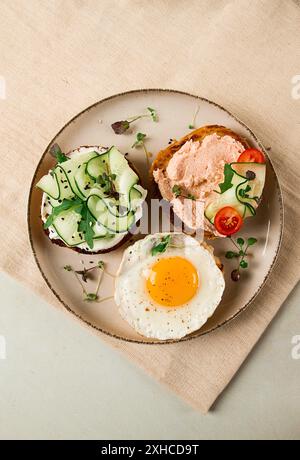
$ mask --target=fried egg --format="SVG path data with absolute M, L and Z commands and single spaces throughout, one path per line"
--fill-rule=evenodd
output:
M 222 272 L 218 266 L 212 252 L 207 245 L 202 244 L 192 237 L 181 233 L 161 233 L 148 236 L 129 247 L 125 251 L 117 274 L 115 288 L 115 300 L 122 318 L 128 322 L 138 333 L 146 337 L 162 340 L 178 339 L 201 328 L 215 311 L 221 300 L 225 286 L 224 278 Z

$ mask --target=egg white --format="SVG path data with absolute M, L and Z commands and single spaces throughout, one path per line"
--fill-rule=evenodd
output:
M 223 274 L 219 268 L 211 251 L 192 237 L 181 233 L 172 233 L 172 247 L 168 247 L 165 252 L 152 256 L 151 249 L 165 234 L 158 234 L 150 235 L 127 248 L 124 253 L 117 275 L 115 287 L 115 301 L 119 309 L 120 315 L 140 334 L 146 337 L 162 340 L 178 339 L 200 328 L 214 312 L 221 300 L 225 286 Z M 177 307 L 168 307 L 157 304 L 150 296 L 146 288 L 146 281 L 152 266 L 159 260 L 175 256 L 183 257 L 192 263 L 197 270 L 199 281 L 198 289 L 194 297 L 184 305 Z

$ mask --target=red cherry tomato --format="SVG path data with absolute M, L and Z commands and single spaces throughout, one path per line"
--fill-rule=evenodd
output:
M 243 162 L 247 163 L 248 162 L 261 163 L 265 163 L 265 158 L 262 152 L 258 150 L 250 148 L 251 149 L 247 149 L 242 153 L 241 154 L 238 159 L 238 162 Z
M 217 213 L 214 220 L 214 224 L 216 229 L 220 234 L 228 236 L 238 232 L 242 225 L 243 220 L 240 214 L 233 208 L 229 206 L 220 209 Z

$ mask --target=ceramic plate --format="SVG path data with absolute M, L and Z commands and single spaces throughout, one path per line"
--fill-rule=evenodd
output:
M 145 158 L 141 150 L 130 148 L 138 131 L 147 133 L 147 149 L 154 154 L 167 145 L 170 139 L 178 139 L 189 132 L 188 126 L 193 118 L 195 111 L 199 106 L 195 127 L 211 124 L 219 124 L 230 128 L 246 139 L 254 147 L 264 151 L 267 159 L 267 167 L 266 182 L 262 202 L 255 217 L 247 219 L 241 233 L 242 237 L 255 236 L 259 242 L 253 247 L 250 263 L 250 269 L 244 271 L 242 279 L 237 283 L 231 282 L 230 275 L 234 262 L 224 258 L 224 253 L 232 247 L 228 239 L 212 241 L 216 255 L 220 257 L 225 266 L 226 289 L 221 303 L 215 313 L 201 329 L 180 340 L 187 340 L 210 332 L 230 321 L 246 308 L 257 295 L 268 277 L 278 254 L 283 226 L 283 214 L 282 197 L 276 174 L 266 151 L 249 128 L 223 108 L 208 100 L 188 94 L 171 90 L 139 90 L 116 95 L 101 101 L 83 111 L 66 124 L 51 142 L 43 154 L 35 172 L 31 188 L 28 207 L 28 225 L 31 244 L 36 262 L 46 283 L 63 305 L 68 310 L 92 327 L 109 335 L 123 340 L 144 343 L 157 343 L 157 341 L 140 336 L 121 318 L 112 299 L 102 303 L 84 301 L 80 287 L 63 267 L 68 264 L 79 269 L 83 262 L 87 267 L 101 259 L 106 263 L 110 272 L 116 272 L 124 250 L 131 242 L 107 254 L 95 256 L 79 254 L 69 249 L 52 244 L 45 235 L 40 221 L 40 207 L 42 192 L 34 187 L 40 177 L 48 172 L 53 163 L 53 159 L 48 152 L 49 147 L 56 141 L 65 153 L 81 145 L 116 145 L 123 153 L 128 152 L 128 157 L 140 173 L 144 187 L 147 187 L 148 171 Z M 142 113 L 150 106 L 155 108 L 159 115 L 159 122 L 155 123 L 150 119 L 142 119 L 137 122 L 130 133 L 116 136 L 110 126 L 115 121 L 125 119 L 129 116 Z M 104 275 L 99 293 L 104 297 L 112 295 L 114 287 L 113 278 Z

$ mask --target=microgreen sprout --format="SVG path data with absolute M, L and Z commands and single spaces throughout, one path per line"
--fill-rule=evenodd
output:
M 234 281 L 239 281 L 240 277 L 240 269 L 248 269 L 248 262 L 245 258 L 249 255 L 248 252 L 249 247 L 257 243 L 257 239 L 253 237 L 248 238 L 246 243 L 243 238 L 239 237 L 235 242 L 231 236 L 229 238 L 236 249 L 236 251 L 227 251 L 225 255 L 226 259 L 231 259 L 236 258 L 238 261 L 238 267 L 231 272 L 231 279 Z
M 132 146 L 132 148 L 137 148 L 142 147 L 146 157 L 147 164 L 148 168 L 150 166 L 149 161 L 150 154 L 147 149 L 144 141 L 147 136 L 146 134 L 139 132 L 138 132 L 136 136 L 136 139 Z
M 101 286 L 102 277 L 104 273 L 112 277 L 116 276 L 107 271 L 105 265 L 104 261 L 100 260 L 96 264 L 89 268 L 84 267 L 82 270 L 76 270 L 70 265 L 65 265 L 64 268 L 65 271 L 73 273 L 82 290 L 83 294 L 83 299 L 86 301 L 97 301 L 100 303 L 113 297 L 111 296 L 101 298 L 99 295 L 100 286 Z M 97 285 L 95 292 L 88 292 L 84 284 L 88 282 L 89 277 L 95 270 L 99 270 L 99 273 Z
M 196 198 L 193 194 L 189 193 L 187 195 L 182 192 L 182 188 L 179 185 L 175 184 L 172 188 L 172 192 L 176 198 L 180 196 L 183 196 L 181 197 L 189 199 L 193 200 L 196 200 Z
M 188 126 L 189 129 L 195 129 L 195 127 L 196 119 L 200 109 L 200 105 L 198 105 L 195 111 L 193 118 L 192 123 L 191 122 Z
M 171 241 L 171 235 L 166 235 L 157 243 L 151 248 L 151 255 L 154 256 L 159 253 L 161 253 L 165 252 L 168 246 L 170 245 Z
M 149 117 L 155 122 L 159 121 L 158 120 L 158 116 L 156 110 L 150 107 L 146 107 L 149 113 L 138 115 L 131 117 L 129 117 L 125 120 L 121 120 L 113 123 L 111 126 L 114 132 L 119 135 L 125 133 L 129 128 L 131 124 L 140 119 L 145 118 L 149 118 Z
M 57 143 L 56 143 L 52 145 L 49 151 L 50 154 L 56 159 L 57 163 L 62 163 L 68 160 L 68 158 L 62 151 L 60 147 Z

